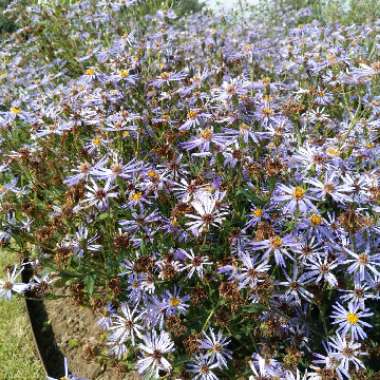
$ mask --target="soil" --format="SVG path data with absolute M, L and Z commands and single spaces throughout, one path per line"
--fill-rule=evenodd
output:
M 107 354 L 105 343 L 106 334 L 96 325 L 96 317 L 90 309 L 86 307 L 75 305 L 72 301 L 70 297 L 44 301 L 48 322 L 52 330 L 59 349 L 68 360 L 70 370 L 76 375 L 91 380 L 141 380 L 140 376 L 133 372 L 128 371 L 115 361 L 111 359 Z

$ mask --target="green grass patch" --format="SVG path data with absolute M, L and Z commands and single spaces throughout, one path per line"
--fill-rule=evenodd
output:
M 0 380 L 39 380 L 44 379 L 44 374 L 36 355 L 33 344 L 32 336 L 27 318 L 24 302 L 21 298 L 15 297 L 12 301 L 0 300 Z M 0 268 L 4 268 L 7 265 L 12 265 L 15 260 L 14 256 L 10 255 L 4 251 L 0 253 Z

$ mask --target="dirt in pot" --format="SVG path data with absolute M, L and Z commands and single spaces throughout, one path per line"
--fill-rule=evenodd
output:
M 51 326 L 58 346 L 64 355 L 68 358 L 70 370 L 75 374 L 91 380 L 140 380 L 141 378 L 134 372 L 129 371 L 126 367 L 110 358 L 106 354 L 105 340 L 106 336 L 96 323 L 96 317 L 90 308 L 74 304 L 71 297 L 67 297 L 44 301 L 48 317 L 48 322 Z M 59 290 L 64 296 L 67 292 Z

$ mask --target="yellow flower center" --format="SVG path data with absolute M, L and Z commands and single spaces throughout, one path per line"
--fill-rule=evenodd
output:
M 298 186 L 296 187 L 295 188 L 293 192 L 294 197 L 298 200 L 302 199 L 304 197 L 305 191 L 302 187 Z
M 273 248 L 277 248 L 281 247 L 283 242 L 280 236 L 276 236 L 271 239 L 271 243 Z
M 120 69 L 119 75 L 123 78 L 127 78 L 129 75 L 129 70 L 125 69 L 121 70 Z
M 271 78 L 269 77 L 264 77 L 262 80 L 263 84 L 266 86 L 268 86 L 271 82 Z
M 358 323 L 359 319 L 358 315 L 356 313 L 350 312 L 349 312 L 346 317 L 348 323 L 352 325 L 354 325 Z
M 188 119 L 195 119 L 197 117 L 198 113 L 196 110 L 190 110 L 187 115 Z
M 322 221 L 322 219 L 320 215 L 316 214 L 312 214 L 310 218 L 310 222 L 314 225 L 320 225 Z
M 95 70 L 93 68 L 89 68 L 85 70 L 85 74 L 91 76 L 95 74 Z
M 161 72 L 160 78 L 164 80 L 168 80 L 170 77 L 170 73 L 168 72 L 163 72 L 162 74 Z
M 273 115 L 274 113 L 274 111 L 269 107 L 264 107 L 262 111 L 263 115 L 267 117 L 269 117 Z
M 126 138 L 128 138 L 130 135 L 131 134 L 127 131 L 123 131 L 122 136 Z
M 268 94 L 267 94 L 263 96 L 263 100 L 266 102 L 270 102 L 272 100 L 272 96 Z
M 170 306 L 175 307 L 176 307 L 181 303 L 180 299 L 176 297 L 172 297 L 169 302 L 170 304 Z
M 133 201 L 139 201 L 142 197 L 142 193 L 140 192 L 136 192 L 130 196 L 130 199 Z
M 101 143 L 101 138 L 98 136 L 96 137 L 92 140 L 92 144 L 96 146 L 99 146 Z
M 326 154 L 328 154 L 330 156 L 334 156 L 334 157 L 338 156 L 340 152 L 338 151 L 340 150 L 334 147 L 328 147 L 326 150 Z
M 253 209 L 252 214 L 257 217 L 261 217 L 263 214 L 263 210 L 259 208 L 258 208 L 254 210 Z
M 159 176 L 156 171 L 153 170 L 149 170 L 147 173 L 148 177 L 152 179 L 152 180 L 160 178 L 159 177 Z
M 211 140 L 211 139 L 213 135 L 213 131 L 209 128 L 207 128 L 202 131 L 201 131 L 200 135 L 203 139 L 207 140 Z
M 12 114 L 16 114 L 16 115 L 20 113 L 21 113 L 21 109 L 18 107 L 12 107 L 11 106 L 10 111 Z

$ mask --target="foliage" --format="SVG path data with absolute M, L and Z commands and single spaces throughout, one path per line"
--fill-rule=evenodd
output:
M 5 14 L 4 13 L 5 10 L 10 1 L 11 0 L 0 0 L 0 38 L 2 34 L 13 32 L 16 28 L 16 26 L 14 22 Z

